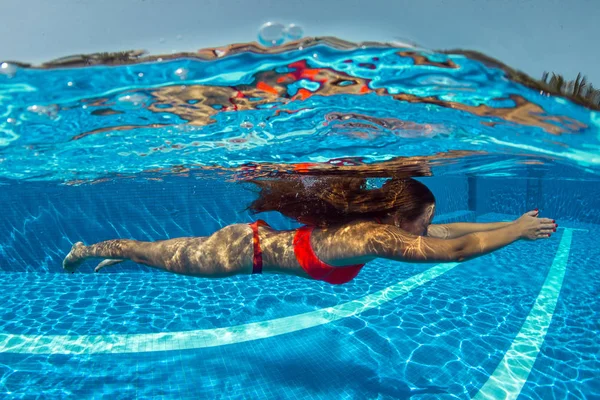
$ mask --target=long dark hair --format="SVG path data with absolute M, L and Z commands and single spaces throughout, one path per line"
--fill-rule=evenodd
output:
M 288 178 L 255 180 L 250 181 L 260 188 L 258 198 L 247 208 L 254 213 L 276 211 L 303 224 L 318 226 L 322 227 L 349 222 L 356 219 L 373 218 L 381 218 L 397 212 L 401 220 L 414 221 L 424 212 L 426 207 L 436 201 L 432 193 L 424 184 L 411 178 L 391 179 L 384 183 L 381 188 L 368 189 L 366 178 L 357 177 L 293 176 Z

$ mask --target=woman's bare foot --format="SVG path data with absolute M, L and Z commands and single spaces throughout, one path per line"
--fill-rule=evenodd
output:
M 120 263 L 124 261 L 126 261 L 122 259 L 106 259 L 101 262 L 95 267 L 94 272 L 99 272 L 102 268 Z
M 85 249 L 85 245 L 81 242 L 77 242 L 73 244 L 70 252 L 67 255 L 63 261 L 63 269 L 69 272 L 74 273 L 80 265 L 84 262 L 85 258 L 83 256 L 83 250 Z

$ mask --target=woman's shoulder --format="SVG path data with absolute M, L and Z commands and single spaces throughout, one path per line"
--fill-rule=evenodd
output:
M 373 229 L 382 226 L 372 219 L 361 219 L 359 220 L 354 220 L 347 222 L 328 226 L 320 227 L 314 227 L 315 233 L 329 234 L 340 235 L 338 234 L 355 235 L 362 235 L 367 233 Z

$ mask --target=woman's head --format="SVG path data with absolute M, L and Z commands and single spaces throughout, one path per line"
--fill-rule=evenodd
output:
M 425 236 L 429 226 L 432 222 L 435 210 L 435 202 L 427 205 L 424 209 L 416 218 L 412 219 L 403 218 L 402 214 L 399 212 L 390 216 L 387 220 L 383 220 L 382 222 L 387 224 L 394 225 L 405 231 L 418 236 Z
M 393 225 L 415 235 L 424 236 L 428 227 L 431 223 L 435 212 L 435 198 L 429 189 L 423 184 L 413 179 L 405 179 L 401 180 L 392 180 L 387 182 L 382 188 L 387 190 L 390 195 L 394 195 L 399 192 L 399 196 L 395 200 L 396 207 L 382 219 L 383 223 Z M 389 184 L 390 188 L 384 188 Z
M 250 210 L 256 213 L 267 211 L 277 211 L 304 224 L 313 225 L 321 227 L 344 223 L 359 219 L 380 219 L 383 223 L 395 225 L 414 234 L 423 234 L 433 215 L 435 203 L 435 198 L 429 189 L 423 184 L 411 178 L 387 180 L 381 188 L 367 189 L 365 178 L 292 176 L 284 179 L 251 181 L 261 189 L 258 198 L 249 206 Z

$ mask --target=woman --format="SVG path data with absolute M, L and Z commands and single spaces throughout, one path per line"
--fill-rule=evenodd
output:
M 333 284 L 341 284 L 353 280 L 365 263 L 378 258 L 411 262 L 456 262 L 467 260 L 492 252 L 520 239 L 534 240 L 549 237 L 557 226 L 552 219 L 538 218 L 538 210 L 526 213 L 516 221 L 483 224 L 465 223 L 431 225 L 435 209 L 435 197 L 425 185 L 413 179 L 390 179 L 381 188 L 367 189 L 365 178 L 296 178 L 277 180 L 260 180 L 252 181 L 261 189 L 258 198 L 248 208 L 254 212 L 277 211 L 306 225 L 293 231 L 276 231 L 260 220 L 250 224 L 236 224 L 224 227 L 208 237 L 189 237 L 151 242 L 142 242 L 124 239 L 111 240 L 87 246 L 76 242 L 62 264 L 64 269 L 73 273 L 87 258 L 104 258 L 95 270 L 127 260 L 179 274 L 210 278 L 228 277 L 240 274 L 279 273 L 320 280 Z

